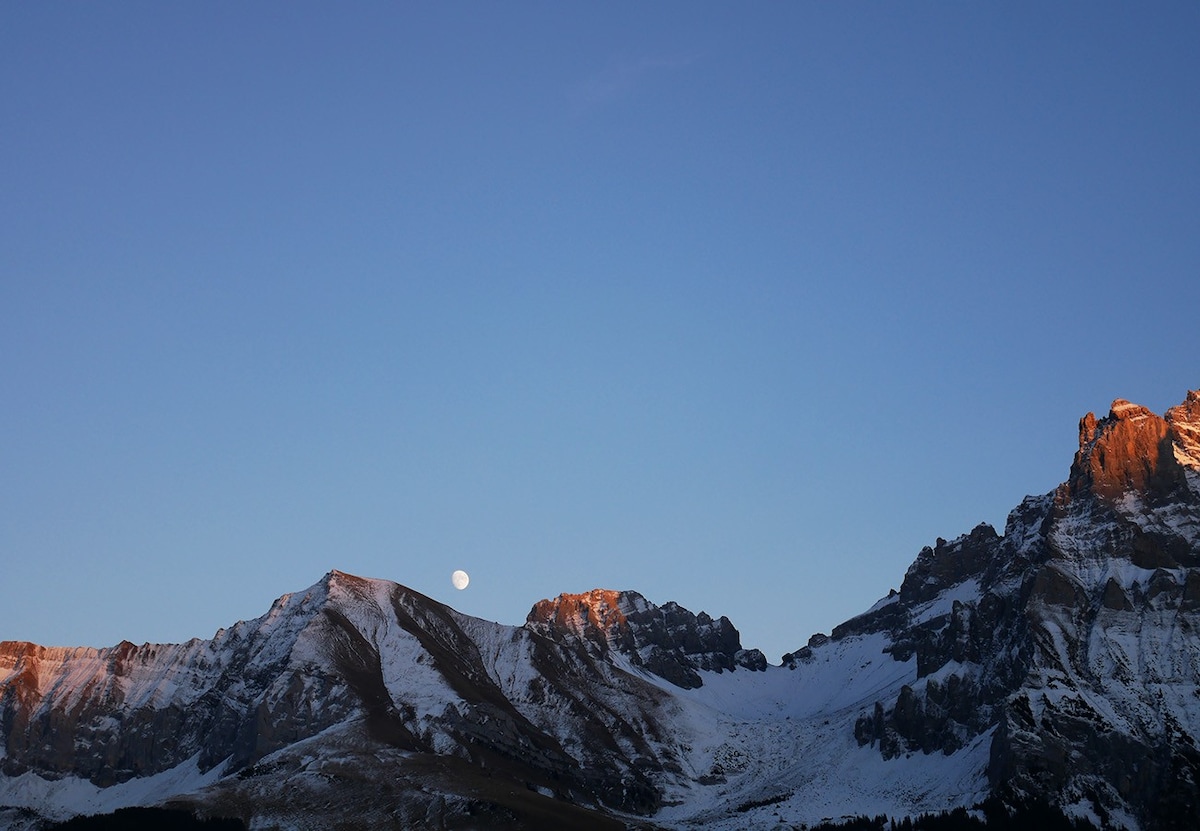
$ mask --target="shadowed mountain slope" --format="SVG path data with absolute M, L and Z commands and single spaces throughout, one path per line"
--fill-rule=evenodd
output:
M 1050 494 L 1026 498 L 1009 516 L 1002 536 L 987 525 L 920 551 L 896 592 L 769 666 L 758 650 L 746 650 L 729 619 L 652 603 L 634 591 L 596 590 L 539 601 L 521 628 L 471 618 L 396 583 L 331 572 L 306 590 L 281 597 L 264 616 L 186 643 L 87 649 L 0 642 L 0 827 L 36 828 L 46 821 L 141 804 L 239 819 L 249 827 L 474 828 L 737 828 L 887 814 L 900 817 L 978 805 L 1049 805 L 1098 826 L 1156 829 L 1192 828 L 1200 791 L 1200 391 L 1162 416 L 1119 399 L 1104 418 L 1085 415 L 1067 480 Z

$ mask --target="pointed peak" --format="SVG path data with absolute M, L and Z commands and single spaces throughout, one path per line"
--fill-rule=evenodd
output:
M 374 585 L 383 584 L 392 584 L 392 582 L 378 578 L 368 578 L 333 569 L 321 579 L 320 584 L 326 588 L 337 587 L 361 592 Z

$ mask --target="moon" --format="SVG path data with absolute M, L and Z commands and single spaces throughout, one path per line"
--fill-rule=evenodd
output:
M 462 570 L 455 570 L 451 576 L 451 583 L 453 584 L 454 588 L 461 591 L 468 587 L 470 579 L 468 573 Z

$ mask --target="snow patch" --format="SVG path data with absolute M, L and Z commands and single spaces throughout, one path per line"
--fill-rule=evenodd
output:
M 198 755 L 171 769 L 152 776 L 138 778 L 102 789 L 83 778 L 68 776 L 55 780 L 45 779 L 29 771 L 17 777 L 0 776 L 0 804 L 15 807 L 35 810 L 53 820 L 62 820 L 78 814 L 108 813 L 124 807 L 153 805 L 176 796 L 201 789 L 217 781 L 223 773 L 227 760 L 206 772 L 199 771 Z
M 913 609 L 911 613 L 911 625 L 917 626 L 951 613 L 955 602 L 966 603 L 975 603 L 981 598 L 979 578 L 970 578 L 945 590 L 932 600 Z
M 866 612 L 856 617 L 860 617 L 871 614 L 896 603 L 900 602 L 900 597 L 898 592 L 893 592 L 877 601 Z

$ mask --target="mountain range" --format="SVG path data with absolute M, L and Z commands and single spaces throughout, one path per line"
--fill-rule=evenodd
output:
M 797 828 L 859 816 L 911 817 L 958 808 L 1045 806 L 1090 826 L 1143 830 L 1197 828 L 1200 815 L 1200 390 L 1162 416 L 1120 399 L 1105 417 L 1080 419 L 1079 445 L 1065 482 L 1050 493 L 1028 497 L 1010 513 L 1002 534 L 986 524 L 920 551 L 897 590 L 827 634 L 813 635 L 774 665 L 760 651 L 744 648 L 732 622 L 625 591 L 597 590 L 538 601 L 519 628 L 470 617 L 394 582 L 331 571 L 309 588 L 280 597 L 265 615 L 186 643 L 64 648 L 0 641 L 0 828 L 41 829 L 74 817 L 139 805 L 179 809 L 197 817 L 227 817 L 249 828 L 603 828 L 686 829 Z

